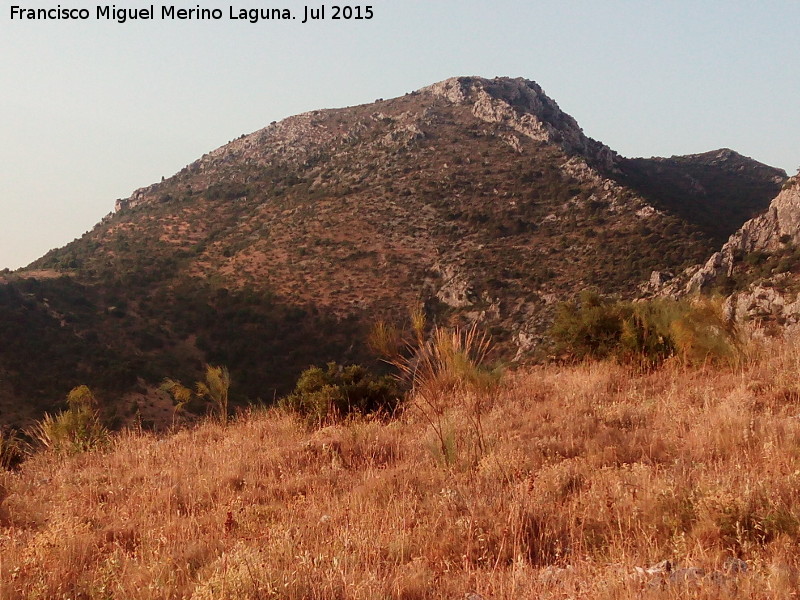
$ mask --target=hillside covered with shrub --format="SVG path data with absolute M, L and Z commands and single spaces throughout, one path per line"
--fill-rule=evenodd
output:
M 400 322 L 410 306 L 423 303 L 428 320 L 443 325 L 485 325 L 508 358 L 529 359 L 540 350 L 558 304 L 587 288 L 630 300 L 653 270 L 674 271 L 703 260 L 749 216 L 767 207 L 786 174 L 731 152 L 631 163 L 590 137 L 535 82 L 518 79 L 453 78 L 397 98 L 342 109 L 314 111 L 283 120 L 212 151 L 174 175 L 118 201 L 115 211 L 76 241 L 52 251 L 20 272 L 0 274 L 0 377 L 0 423 L 23 422 L 52 409 L 73 386 L 85 384 L 95 389 L 102 404 L 115 405 L 119 422 L 144 413 L 148 421 L 159 419 L 153 392 L 165 377 L 186 381 L 198 378 L 205 364 L 226 365 L 237 384 L 231 404 L 268 403 L 290 391 L 302 370 L 330 362 L 378 364 L 366 341 L 375 321 Z

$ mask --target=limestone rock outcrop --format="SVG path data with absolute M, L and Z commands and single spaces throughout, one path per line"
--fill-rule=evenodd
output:
M 800 321 L 800 276 L 797 272 L 797 249 L 800 245 L 800 175 L 787 180 L 782 190 L 774 199 L 764 213 L 748 221 L 728 239 L 726 243 L 703 264 L 690 267 L 675 278 L 662 277 L 657 271 L 641 288 L 643 294 L 679 297 L 699 293 L 708 293 L 714 290 L 734 288 L 725 299 L 724 310 L 727 318 L 742 323 L 751 323 L 759 327 L 769 322 L 780 327 L 798 325 Z
M 537 83 L 521 78 L 496 78 L 492 80 L 475 77 L 457 77 L 445 80 L 421 89 L 419 93 L 427 93 L 444 98 L 455 104 L 471 105 L 473 114 L 478 118 L 488 123 L 502 123 L 521 134 L 535 141 L 554 143 L 560 146 L 566 153 L 586 157 L 595 166 L 608 172 L 615 169 L 616 154 L 607 146 L 586 136 L 574 118 L 563 112 L 555 101 L 548 97 Z
M 780 194 L 774 199 L 765 213 L 747 222 L 725 243 L 720 251 L 712 255 L 705 264 L 691 276 L 682 290 L 673 290 L 685 293 L 705 291 L 723 275 L 731 276 L 736 261 L 742 256 L 755 252 L 774 252 L 789 244 L 800 244 L 800 179 L 795 177 L 788 180 Z

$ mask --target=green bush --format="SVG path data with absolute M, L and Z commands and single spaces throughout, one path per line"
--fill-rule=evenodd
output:
M 73 453 L 89 451 L 105 445 L 109 437 L 108 430 L 100 423 L 96 397 L 86 385 L 74 387 L 67 396 L 68 410 L 61 412 L 55 416 L 45 414 L 44 418 L 36 423 L 29 433 L 35 439 L 46 449 L 62 453 Z
M 355 413 L 360 414 L 378 413 L 391 415 L 398 409 L 401 396 L 394 379 L 388 376 L 377 377 L 367 371 L 363 366 L 355 365 L 343 366 L 331 361 L 325 370 L 318 367 L 311 367 L 302 372 L 292 393 L 281 400 L 282 407 L 295 411 L 317 425 L 343 418 Z
M 562 304 L 559 308 L 551 332 L 556 345 L 556 354 L 578 359 L 589 358 L 614 358 L 619 360 L 639 362 L 650 365 L 657 364 L 671 356 L 677 356 L 685 362 L 692 364 L 735 360 L 738 354 L 736 331 L 733 324 L 723 318 L 720 301 L 707 298 L 686 300 L 659 299 L 637 302 L 610 301 L 592 292 L 582 292 L 578 302 Z
M 196 381 L 194 392 L 176 380 L 169 378 L 163 379 L 160 389 L 167 392 L 172 396 L 175 407 L 175 415 L 183 411 L 194 400 L 206 400 L 222 425 L 226 425 L 228 421 L 228 407 L 230 383 L 230 375 L 227 367 L 205 364 L 204 381 Z

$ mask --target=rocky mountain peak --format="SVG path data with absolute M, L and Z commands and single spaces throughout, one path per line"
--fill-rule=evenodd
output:
M 747 172 L 758 176 L 762 179 L 768 179 L 779 185 L 787 179 L 787 173 L 782 169 L 777 168 L 762 164 L 729 148 L 722 148 L 717 150 L 680 157 L 686 161 L 690 161 L 724 169 L 730 172 Z
M 551 111 L 559 111 L 557 104 L 545 94 L 542 89 L 536 82 L 522 78 L 500 78 L 488 79 L 480 77 L 453 77 L 420 89 L 420 93 L 428 93 L 445 98 L 456 104 L 473 104 L 488 95 L 495 99 L 500 100 L 517 107 L 524 111 L 542 115 L 545 106 Z
M 467 107 L 475 118 L 497 129 L 505 143 L 521 153 L 524 145 L 523 138 L 543 144 L 553 144 L 572 158 L 570 167 L 576 176 L 596 178 L 617 172 L 617 156 L 609 147 L 586 136 L 574 118 L 563 112 L 555 101 L 548 97 L 537 83 L 521 78 L 454 77 L 423 88 L 404 97 L 346 109 L 322 109 L 299 114 L 271 124 L 264 128 L 236 139 L 208 153 L 183 169 L 177 176 L 192 175 L 195 186 L 206 187 L 214 182 L 218 171 L 236 163 L 267 166 L 279 163 L 296 168 L 317 161 L 320 156 L 345 152 L 380 131 L 380 146 L 404 146 L 425 136 L 422 128 L 432 126 L 430 115 L 433 102 L 440 98 L 450 104 Z M 151 202 L 162 194 L 162 182 L 136 190 L 129 198 L 116 201 L 115 212 Z
M 615 171 L 616 155 L 610 148 L 586 136 L 575 119 L 560 109 L 557 103 L 546 95 L 536 82 L 520 78 L 500 78 L 488 79 L 477 77 L 455 77 L 421 89 L 419 93 L 426 93 L 443 98 L 455 104 L 470 106 L 474 115 L 487 123 L 500 123 L 535 141 L 557 144 L 569 155 L 581 155 L 593 166 L 603 171 Z

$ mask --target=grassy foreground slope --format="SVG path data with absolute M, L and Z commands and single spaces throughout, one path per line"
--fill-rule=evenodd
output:
M 797 543 L 800 524 L 800 347 L 775 343 L 733 369 L 688 369 L 672 363 L 645 375 L 609 362 L 569 367 L 550 366 L 511 375 L 481 419 L 486 448 L 480 451 L 469 397 L 447 398 L 443 420 L 447 457 L 419 404 L 393 422 L 358 420 L 309 431 L 296 417 L 276 410 L 247 414 L 226 428 L 210 423 L 162 437 L 132 432 L 117 436 L 108 450 L 61 458 L 46 452 L 29 459 L 19 472 L 0 474 L 0 598 L 215 598 L 371 599 L 472 598 L 789 598 L 796 592 L 800 568 Z M 673 578 L 636 572 L 665 559 L 706 572 Z M 731 573 L 732 557 L 746 560 L 747 572 Z

